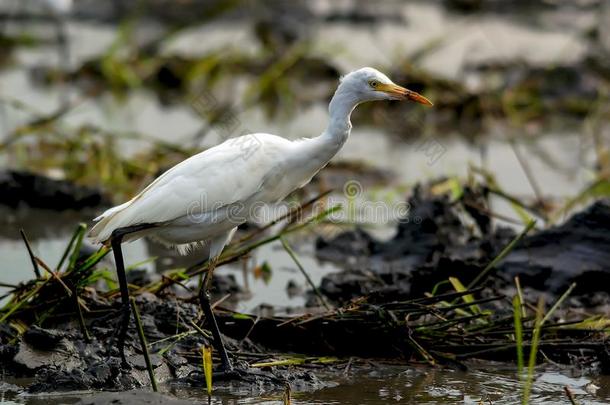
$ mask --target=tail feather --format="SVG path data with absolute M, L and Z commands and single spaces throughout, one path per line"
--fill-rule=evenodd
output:
M 110 208 L 93 220 L 98 223 L 92 228 L 88 235 L 94 243 L 103 243 L 108 240 L 117 226 L 112 226 L 113 219 L 130 205 L 131 201 L 126 202 L 126 203 Z

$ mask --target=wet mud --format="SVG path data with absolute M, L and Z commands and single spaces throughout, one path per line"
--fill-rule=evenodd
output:
M 608 284 L 598 280 L 609 278 L 610 202 L 601 199 L 561 224 L 544 230 L 531 230 L 486 277 L 471 286 L 487 265 L 518 235 L 513 229 L 492 225 L 492 219 L 477 207 L 487 204 L 485 188 L 466 188 L 458 199 L 433 194 L 430 187 L 417 187 L 409 201 L 410 213 L 399 223 L 394 238 L 380 242 L 363 230 L 347 231 L 332 239 L 317 241 L 317 257 L 340 264 L 345 270 L 325 276 L 318 288 L 332 308 L 320 309 L 318 298 L 310 291 L 312 308 L 301 316 L 265 316 L 236 313 L 219 304 L 215 310 L 229 350 L 239 372 L 238 378 L 224 379 L 220 373 L 215 378 L 215 387 L 232 386 L 279 392 L 289 383 L 293 390 L 313 390 L 330 385 L 332 378 L 319 378 L 314 365 L 351 364 L 350 357 L 368 358 L 439 365 L 464 370 L 470 358 L 515 362 L 512 296 L 515 276 L 521 278 L 526 302 L 543 295 L 550 304 L 573 283 L 577 283 L 566 306 L 550 319 L 549 326 L 542 329 L 540 348 L 548 359 L 594 373 L 610 372 L 610 346 L 603 332 L 580 326 L 585 311 L 609 305 Z M 129 329 L 126 345 L 129 369 L 122 368 L 116 341 L 121 303 L 116 290 L 103 291 L 95 281 L 109 274 L 96 271 L 96 261 L 84 254 L 58 279 L 26 283 L 18 287 L 16 302 L 23 302 L 5 311 L 0 326 L 0 370 L 8 381 L 25 378 L 28 393 L 89 390 L 129 390 L 149 386 L 149 379 L 135 327 Z M 201 364 L 201 347 L 213 345 L 194 292 L 177 283 L 161 289 L 153 288 L 155 282 L 145 271 L 131 270 L 129 278 L 149 345 L 156 379 L 161 383 L 186 387 L 205 387 L 205 381 Z M 239 286 L 231 276 L 215 275 L 214 292 L 216 299 L 239 292 Z M 78 302 L 66 292 L 67 286 L 78 286 Z M 456 278 L 469 289 L 460 290 L 446 280 Z M 526 340 L 533 333 L 532 326 L 524 326 Z M 556 327 L 556 322 L 567 322 L 566 326 Z
M 130 369 L 122 368 L 115 334 L 118 329 L 119 309 L 115 304 L 105 303 L 97 297 L 88 297 L 87 302 L 91 310 L 106 314 L 87 321 L 87 332 L 91 339 L 86 338 L 77 324 L 66 319 L 65 323 L 55 320 L 56 328 L 44 328 L 32 325 L 18 339 L 14 330 L 2 323 L 0 349 L 4 379 L 12 378 L 29 379 L 26 392 L 35 393 L 62 391 L 105 390 L 127 390 L 149 386 L 150 382 L 136 330 L 130 328 L 126 343 L 126 351 Z M 198 306 L 193 303 L 181 302 L 171 298 L 161 299 L 149 294 L 138 296 L 137 302 L 141 315 L 144 330 L 152 349 L 151 359 L 157 381 L 182 386 L 205 387 L 200 348 L 211 343 L 210 339 L 192 328 L 188 330 L 185 325 L 198 319 Z M 215 376 L 215 385 L 222 385 L 224 379 L 233 386 L 240 384 L 248 388 L 256 386 L 263 390 L 275 391 L 283 389 L 286 383 L 303 390 L 326 386 L 310 371 L 289 371 L 281 368 L 267 369 L 248 368 L 247 364 L 236 357 L 236 368 L 243 371 L 239 378 L 226 378 L 221 375 Z M 247 340 L 238 341 L 227 338 L 226 342 L 232 353 L 245 352 L 256 358 L 265 357 L 254 344 Z
M 326 275 L 320 286 L 321 291 L 334 301 L 341 302 L 373 292 L 386 294 L 395 299 L 418 296 L 433 290 L 438 283 L 451 277 L 458 277 L 465 285 L 474 280 L 484 268 L 516 235 L 514 229 L 500 226 L 491 228 L 492 218 L 474 207 L 479 207 L 484 196 L 478 191 L 467 190 L 460 200 L 451 202 L 447 196 L 432 196 L 420 187 L 409 201 L 411 209 L 409 216 L 398 225 L 396 234 L 390 241 L 377 241 L 362 229 L 346 232 L 331 240 L 318 239 L 316 256 L 345 268 L 345 272 Z M 513 284 L 515 276 L 520 277 L 523 286 L 553 295 L 563 293 L 572 283 L 576 283 L 575 295 L 586 295 L 591 293 L 610 294 L 610 201 L 602 200 L 575 214 L 561 225 L 528 234 L 497 266 L 486 284 L 499 289 Z M 441 292 L 448 287 L 440 287 Z
M 3 170 L 0 174 L 0 204 L 12 208 L 26 207 L 35 208 L 42 208 L 57 211 L 90 209 L 102 205 L 109 205 L 109 201 L 97 190 L 90 187 L 82 186 L 66 180 L 57 180 L 38 174 L 23 171 Z

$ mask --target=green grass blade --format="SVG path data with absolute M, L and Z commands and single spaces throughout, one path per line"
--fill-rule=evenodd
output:
M 527 234 L 535 225 L 537 221 L 530 221 L 526 226 L 523 231 L 512 240 L 500 253 L 497 257 L 493 259 L 475 279 L 468 285 L 468 289 L 472 289 L 485 278 L 488 273 L 506 256 L 512 251 L 515 247 Z
M 77 228 L 74 232 L 70 240 L 63 253 L 59 262 L 56 267 L 56 271 L 60 271 L 60 270 L 68 256 L 74 243 L 78 236 L 81 231 L 81 223 Z
M 304 268 L 300 262 L 295 252 L 286 241 L 284 237 L 280 237 L 280 240 L 285 250 L 289 255 L 305 278 L 308 283 L 322 304 L 327 310 L 331 310 L 330 306 L 327 303 L 325 299 L 311 279 L 309 275 Z
M 523 374 L 524 363 L 523 350 L 523 329 L 522 322 L 521 301 L 519 295 L 516 295 L 513 299 L 514 326 L 515 330 L 515 335 L 517 354 L 517 367 L 518 377 L 521 381 Z
M 140 340 L 141 346 L 152 387 L 154 392 L 158 392 L 158 388 L 153 368 L 148 349 L 147 341 L 144 333 L 142 324 L 138 309 L 134 297 L 131 297 L 130 299 L 132 311 L 135 319 L 138 335 Z
M 207 346 L 203 346 L 201 349 L 202 355 L 202 363 L 206 385 L 207 392 L 208 398 L 211 398 L 212 390 L 213 389 L 212 382 L 212 351 L 211 347 Z
M 542 298 L 540 298 L 537 307 L 535 325 L 533 332 L 530 348 L 527 377 L 523 390 L 522 405 L 528 405 L 534 378 L 534 374 L 536 362 L 538 348 L 540 340 L 544 308 L 544 302 Z
M 83 222 L 78 226 L 74 247 L 70 256 L 67 272 L 69 272 L 73 270 L 79 255 L 83 240 L 86 230 L 87 226 Z
M 570 294 L 576 286 L 576 283 L 572 283 L 568 289 L 562 295 L 551 308 L 544 317 L 541 322 L 541 324 L 544 324 L 548 320 L 561 304 Z
M 449 281 L 457 293 L 458 292 L 466 292 L 467 290 L 461 282 L 457 278 L 453 277 L 449 277 Z M 465 303 L 471 303 L 475 301 L 474 297 L 470 294 L 466 294 L 461 297 Z M 481 310 L 479 306 L 474 304 L 469 307 L 474 314 L 480 314 Z

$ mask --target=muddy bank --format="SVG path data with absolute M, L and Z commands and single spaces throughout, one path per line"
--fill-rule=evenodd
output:
M 332 384 L 332 372 L 344 369 L 352 356 L 466 369 L 470 358 L 514 362 L 517 356 L 512 298 L 515 294 L 514 276 L 520 276 L 524 297 L 523 350 L 529 351 L 535 328 L 533 306 L 538 297 L 544 295 L 549 306 L 574 282 L 578 283 L 568 299 L 540 328 L 542 358 L 590 372 L 610 373 L 610 350 L 603 315 L 609 303 L 607 285 L 598 281 L 608 273 L 610 203 L 600 200 L 559 226 L 526 234 L 484 278 L 479 275 L 517 236 L 512 229 L 495 226 L 486 209 L 486 188 L 466 186 L 458 199 L 433 193 L 434 187 L 417 187 L 409 202 L 411 210 L 399 225 L 394 239 L 381 243 L 363 231 L 345 232 L 331 241 L 318 241 L 318 256 L 342 264 L 345 270 L 325 277 L 318 288 L 330 305 L 328 309 L 321 308 L 317 296 L 309 300 L 318 307 L 298 316 L 264 316 L 232 312 L 219 304 L 215 310 L 231 356 L 241 372 L 237 379 L 215 378 L 215 387 L 237 386 L 277 393 L 289 382 L 293 390 L 313 390 Z M 70 262 L 52 277 L 43 277 L 15 287 L 10 301 L 0 311 L 0 368 L 7 379 L 28 378 L 27 392 L 82 390 L 126 390 L 149 386 L 149 380 L 135 328 L 130 326 L 126 345 L 130 369 L 121 368 L 116 339 L 120 302 L 111 270 L 100 261 L 109 251 L 105 249 L 78 256 L 74 247 Z M 149 278 L 145 272 L 133 271 L 129 278 L 149 344 L 155 375 L 159 382 L 191 387 L 204 387 L 200 348 L 212 343 L 194 293 L 197 273 L 168 273 L 162 278 Z M 230 278 L 220 275 L 214 282 L 216 300 L 238 291 Z M 331 377 L 319 378 L 319 369 L 331 370 Z M 590 312 L 600 314 L 595 323 L 591 323 Z
M 317 254 L 320 259 L 332 261 L 347 271 L 326 276 L 320 286 L 322 292 L 332 299 L 340 302 L 375 291 L 390 295 L 394 299 L 419 296 L 432 291 L 438 283 L 456 276 L 466 286 L 517 236 L 512 228 L 492 226 L 493 218 L 486 214 L 488 209 L 483 190 L 466 190 L 460 200 L 452 201 L 446 196 L 434 196 L 419 187 L 409 201 L 411 212 L 398 227 L 396 235 L 389 241 L 379 242 L 362 230 L 346 232 L 329 241 L 321 239 L 317 241 Z M 487 280 L 487 285 L 496 288 L 503 288 L 513 284 L 515 275 L 520 277 L 522 284 L 528 288 L 555 295 L 563 292 L 573 283 L 578 284 L 573 293 L 585 295 L 591 293 L 610 294 L 610 201 L 604 200 L 594 203 L 562 224 L 527 235 L 496 267 Z M 447 285 L 436 288 L 440 293 L 452 287 Z
M 31 382 L 27 387 L 28 393 L 89 390 L 125 390 L 149 386 L 150 382 L 136 331 L 130 327 L 126 344 L 127 358 L 131 368 L 123 369 L 116 346 L 115 332 L 118 328 L 119 310 L 116 302 L 112 303 L 98 296 L 84 294 L 80 297 L 86 300 L 89 310 L 98 314 L 95 318 L 86 317 L 87 338 L 77 323 L 68 316 L 53 317 L 45 322 L 54 324 L 56 328 L 44 328 L 32 325 L 20 337 L 10 325 L 3 324 L 0 333 L 0 356 L 4 378 L 29 378 Z M 192 303 L 179 301 L 168 297 L 161 299 L 149 294 L 138 296 L 137 304 L 141 312 L 143 327 L 153 353 L 151 357 L 157 382 L 199 387 L 205 386 L 201 361 L 200 347 L 212 344 L 206 333 L 187 326 L 198 320 L 198 306 Z M 247 364 L 237 354 L 235 358 L 238 368 L 247 370 L 239 379 L 232 378 L 226 381 L 233 387 L 241 385 L 246 389 L 256 386 L 263 391 L 281 391 L 287 383 L 299 390 L 316 389 L 326 385 L 308 370 L 294 371 L 278 368 L 248 368 Z M 267 356 L 258 347 L 248 340 L 236 341 L 229 338 L 225 341 L 233 353 L 243 352 L 246 359 L 264 360 Z M 217 376 L 214 381 L 217 387 L 223 385 L 223 376 Z
M 27 207 L 58 211 L 71 210 L 81 210 L 93 208 L 103 205 L 109 205 L 109 201 L 102 195 L 100 191 L 90 187 L 81 186 L 69 181 L 52 179 L 41 175 L 29 172 L 12 170 L 2 170 L 0 174 L 0 204 L 12 208 Z

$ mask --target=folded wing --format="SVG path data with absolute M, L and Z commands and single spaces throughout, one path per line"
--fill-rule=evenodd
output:
M 215 147 L 193 156 L 178 164 L 163 174 L 137 195 L 126 203 L 109 209 L 97 218 L 98 223 L 94 226 L 89 235 L 96 242 L 104 242 L 109 239 L 113 231 L 120 228 L 142 224 L 160 224 L 180 218 L 190 214 L 208 212 L 229 204 L 245 201 L 259 191 L 265 180 L 265 176 L 277 166 L 282 147 L 289 147 L 290 141 L 268 134 L 250 134 L 238 138 L 230 139 Z

